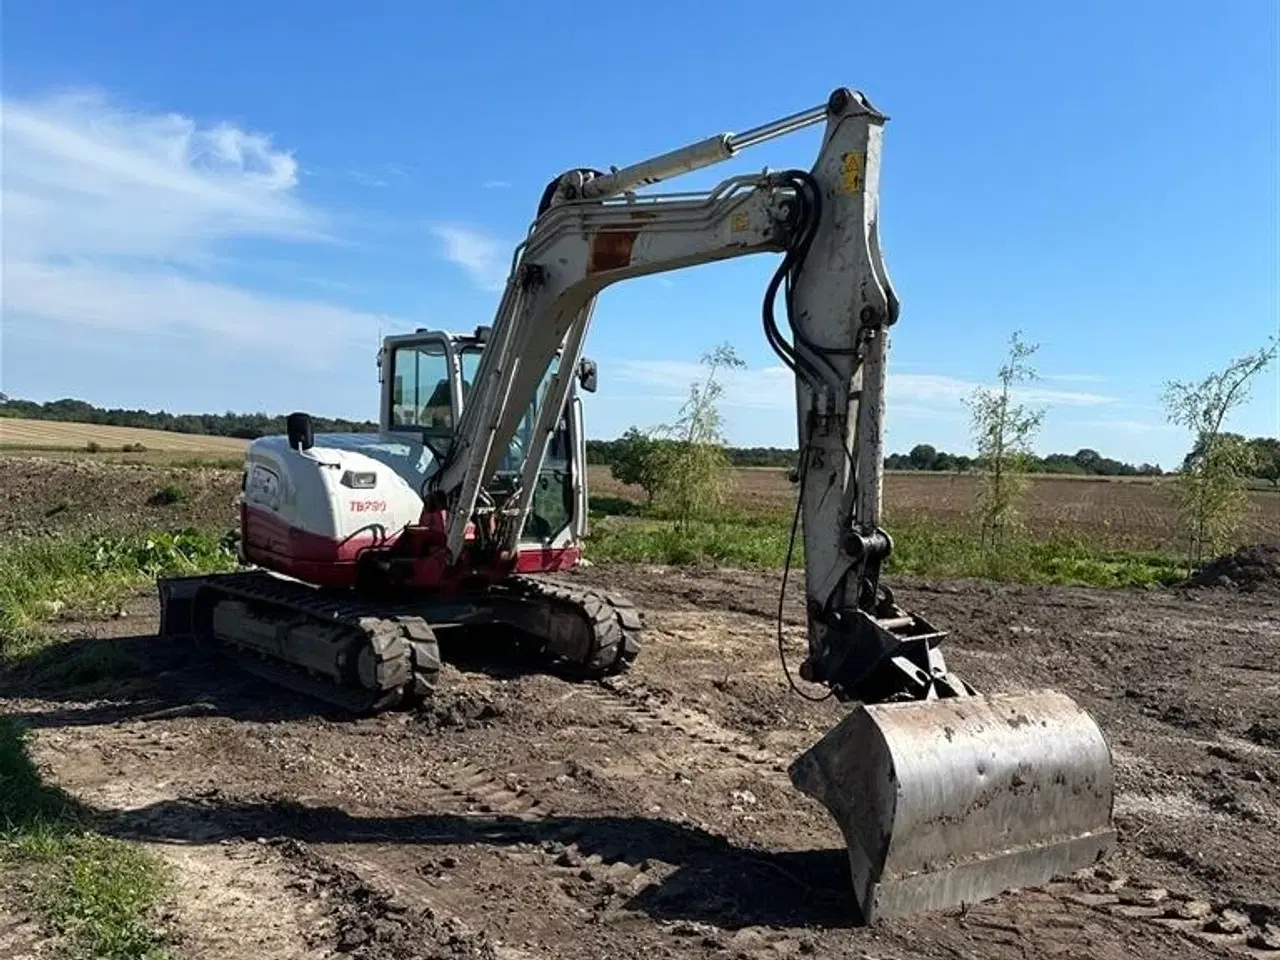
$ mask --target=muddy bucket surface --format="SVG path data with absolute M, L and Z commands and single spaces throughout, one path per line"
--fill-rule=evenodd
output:
M 827 807 L 846 839 L 856 899 L 865 922 L 968 904 L 1016 888 L 1038 885 L 1096 861 L 1115 840 L 1112 822 L 1114 779 L 1110 749 L 1095 721 L 1069 697 L 1051 690 L 859 706 L 790 766 L 792 784 Z

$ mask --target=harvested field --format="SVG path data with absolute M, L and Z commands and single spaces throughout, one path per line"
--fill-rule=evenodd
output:
M 114 534 L 193 526 L 215 530 L 227 530 L 236 524 L 235 499 L 240 490 L 240 471 L 203 467 L 184 468 L 102 463 L 87 457 L 62 459 L 11 455 L 0 461 L 6 468 L 5 482 L 0 488 L 0 537 L 15 537 L 68 532 Z
M 1176 507 L 1170 483 L 1143 479 L 1108 479 L 1065 477 L 1033 477 L 1026 496 L 1025 515 L 1029 528 L 1038 536 L 1060 535 L 1089 536 L 1105 547 L 1162 550 L 1179 550 Z M 969 475 L 892 472 L 885 477 L 885 503 L 887 518 L 926 519 L 947 523 L 963 523 L 973 500 L 976 479 Z M 735 471 L 735 503 L 747 512 L 786 511 L 794 507 L 793 489 L 784 470 L 745 469 Z M 1249 511 L 1243 535 L 1245 539 L 1264 539 L 1280 530 L 1280 491 L 1254 490 L 1249 492 Z M 590 483 L 593 494 L 643 500 L 643 491 L 616 482 L 606 467 L 591 467 Z
M 1147 960 L 1280 956 L 1280 594 L 1211 589 L 1102 590 L 895 579 L 899 600 L 952 631 L 949 661 L 982 689 L 1052 686 L 1074 696 L 1098 719 L 1112 746 L 1117 767 L 1119 847 L 1094 874 L 957 910 L 863 928 L 853 922 L 840 837 L 824 811 L 789 786 L 784 765 L 843 714 L 840 704 L 806 702 L 788 691 L 773 644 L 777 574 L 609 564 L 580 570 L 567 579 L 626 592 L 649 614 L 648 644 L 628 676 L 602 684 L 573 683 L 479 649 L 445 667 L 445 689 L 432 709 L 351 721 L 237 671 L 205 653 L 154 639 L 157 608 L 151 595 L 138 596 L 119 619 L 58 624 L 64 642 L 0 677 L 3 710 L 36 728 L 35 754 L 49 778 L 98 811 L 104 832 L 139 840 L 164 854 L 180 872 L 169 920 L 177 930 L 176 957 L 356 957 L 364 960 L 827 957 L 892 960 L 1071 958 Z M 66 661 L 105 647 L 113 678 L 71 683 Z M 0 923 L 25 946 L 34 942 L 22 905 L 0 898 Z M 804 609 L 794 595 L 786 609 L 786 633 L 799 649 Z M 101 500 L 123 482 L 100 474 Z
M 243 453 L 248 441 L 227 437 L 206 436 L 137 428 L 55 421 L 0 418 L 0 448 L 35 450 L 71 450 L 84 451 L 88 444 L 95 443 L 105 450 L 118 450 L 127 445 L 141 444 L 149 451 L 192 454 L 215 454 L 223 456 L 235 456 Z

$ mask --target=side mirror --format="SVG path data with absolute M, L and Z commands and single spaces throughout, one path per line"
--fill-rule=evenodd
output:
M 286 417 L 286 432 L 290 447 L 302 451 L 309 449 L 313 446 L 314 441 L 313 426 L 310 416 L 303 412 L 293 412 Z
M 581 387 L 585 391 L 589 393 L 596 392 L 598 385 L 598 369 L 595 361 L 588 359 L 581 359 L 579 366 L 578 375 Z

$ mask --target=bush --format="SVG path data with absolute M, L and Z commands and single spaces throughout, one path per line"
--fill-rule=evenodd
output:
M 190 501 L 192 497 L 191 491 L 184 486 L 176 484 L 169 484 L 159 490 L 150 497 L 148 503 L 154 506 L 168 506 Z
M 652 503 L 659 489 L 661 477 L 656 467 L 655 453 L 660 442 L 633 426 L 614 444 L 613 459 L 610 465 L 611 475 L 621 483 L 640 487 L 645 491 L 648 501 Z

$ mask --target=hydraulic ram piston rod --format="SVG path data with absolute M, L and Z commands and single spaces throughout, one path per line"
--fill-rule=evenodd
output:
M 824 104 L 751 129 L 739 134 L 720 134 L 593 179 L 583 185 L 581 192 L 584 199 L 601 199 L 621 194 L 638 187 L 646 186 L 730 159 L 741 150 L 821 122 L 828 115 L 828 105 Z

